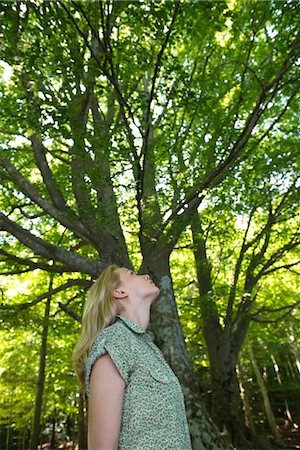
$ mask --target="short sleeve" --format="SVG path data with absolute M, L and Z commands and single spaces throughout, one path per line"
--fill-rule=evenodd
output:
M 87 362 L 85 368 L 85 373 L 86 391 L 89 396 L 90 388 L 90 379 L 92 368 L 95 362 L 102 356 L 106 354 L 110 356 L 121 376 L 124 380 L 127 385 L 130 373 L 132 364 L 132 359 L 130 349 L 130 344 L 127 339 L 121 339 L 117 336 L 107 336 L 99 335 L 96 339 L 88 356 Z

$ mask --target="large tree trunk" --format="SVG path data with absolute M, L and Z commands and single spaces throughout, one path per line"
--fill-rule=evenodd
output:
M 246 427 L 236 370 L 239 348 L 234 341 L 231 324 L 229 323 L 224 327 L 220 325 L 217 307 L 215 303 L 213 292 L 213 287 L 211 277 L 211 269 L 206 252 L 206 244 L 204 239 L 200 221 L 197 212 L 193 217 L 191 222 L 194 248 L 194 253 L 200 297 L 200 305 L 201 315 L 203 319 L 203 334 L 207 347 L 210 363 L 210 370 L 212 389 L 212 416 L 219 428 L 231 441 L 235 445 L 251 448 L 251 439 L 249 431 Z M 241 336 L 239 340 L 241 343 L 243 339 Z
M 178 377 L 182 385 L 185 397 L 186 409 L 192 441 L 193 448 L 196 450 L 221 450 L 230 449 L 231 445 L 223 439 L 219 431 L 208 414 L 200 394 L 200 389 L 195 380 L 192 363 L 188 353 L 185 341 L 178 316 L 169 266 L 168 253 L 165 254 L 156 252 L 152 254 L 148 252 L 145 256 L 141 269 L 142 272 L 147 273 L 157 282 L 161 289 L 161 293 L 159 298 L 152 308 L 150 328 L 154 335 L 156 344 L 160 347 L 166 359 Z
M 216 343 L 217 351 L 209 352 L 210 358 L 210 370 L 212 387 L 212 415 L 217 424 L 230 439 L 235 446 L 239 446 L 247 448 L 251 448 L 251 435 L 246 426 L 240 393 L 236 370 L 236 355 L 233 353 L 231 344 L 224 332 L 221 340 L 216 336 Z

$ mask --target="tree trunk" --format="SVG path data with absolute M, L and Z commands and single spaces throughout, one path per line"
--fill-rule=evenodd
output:
M 217 339 L 217 344 L 218 350 L 215 357 L 210 353 L 210 368 L 212 388 L 212 416 L 219 427 L 227 435 L 234 445 L 238 446 L 251 448 L 251 436 L 246 426 L 245 422 L 236 370 L 236 355 L 233 354 L 228 337 L 224 334 L 221 342 Z
M 199 387 L 196 382 L 194 377 L 192 364 L 189 356 L 182 331 L 176 305 L 171 277 L 170 273 L 168 255 L 160 253 L 159 255 L 157 251 L 153 255 L 148 252 L 145 256 L 141 269 L 141 272 L 149 274 L 157 282 L 161 289 L 161 293 L 159 298 L 152 308 L 150 330 L 154 333 L 156 343 L 162 351 L 166 359 L 178 377 L 182 385 L 185 398 L 186 409 L 190 430 L 193 448 L 196 450 L 221 450 L 230 449 L 231 445 L 222 438 L 219 431 L 208 414 L 201 396 Z
M 293 354 L 295 358 L 295 362 L 297 367 L 298 372 L 300 375 L 300 352 L 296 342 L 295 333 L 292 324 L 290 324 L 289 327 L 288 337 L 289 337 L 290 344 Z
M 271 354 L 271 360 L 272 358 L 274 373 L 275 371 L 277 381 L 280 387 L 282 387 L 282 380 L 279 366 L 273 354 Z M 292 416 L 291 411 L 289 407 L 287 399 L 285 397 L 284 401 L 285 405 L 285 412 L 287 420 L 290 426 L 293 426 L 294 421 Z
M 237 374 L 239 382 L 240 388 L 241 396 L 243 403 L 244 408 L 246 425 L 250 430 L 253 435 L 255 434 L 255 425 L 252 414 L 251 407 L 251 403 L 250 399 L 246 382 L 244 378 L 242 366 L 238 360 L 237 369 Z
M 38 446 L 40 437 L 41 425 L 41 420 L 42 406 L 43 396 L 45 377 L 46 359 L 47 349 L 47 342 L 49 322 L 49 315 L 50 311 L 51 297 L 49 297 L 46 304 L 44 318 L 40 356 L 39 371 L 38 375 L 36 395 L 34 411 L 34 416 L 31 435 L 30 444 L 29 446 L 30 450 L 36 450 Z M 52 288 L 53 275 L 51 275 L 49 290 Z
M 51 440 L 50 444 L 50 448 L 53 449 L 55 448 L 56 434 L 56 410 L 54 409 L 52 420 Z
M 10 450 L 10 422 L 6 428 L 6 444 L 5 446 L 6 450 Z
M 280 439 L 280 435 L 277 427 L 275 419 L 270 402 L 268 392 L 263 379 L 253 352 L 252 347 L 248 340 L 247 345 L 249 354 L 254 370 L 263 400 L 264 407 L 266 415 L 267 420 L 270 428 L 274 436 L 278 439 Z
M 210 370 L 212 389 L 212 416 L 219 428 L 231 441 L 234 445 L 251 448 L 252 446 L 250 433 L 246 426 L 242 408 L 242 404 L 236 370 L 239 348 L 234 341 L 231 324 L 229 321 L 226 326 L 222 327 L 219 320 L 217 307 L 215 301 L 211 276 L 211 269 L 206 252 L 206 243 L 203 237 L 204 234 L 201 225 L 199 215 L 195 213 L 191 221 L 198 285 L 200 297 L 200 303 L 199 307 L 203 322 L 203 334 L 207 347 L 210 363 Z M 239 341 L 242 341 L 241 336 Z
M 79 399 L 79 405 L 78 426 L 78 436 L 79 450 L 83 450 L 87 449 L 87 431 L 86 420 L 85 407 L 85 403 L 84 398 L 82 394 L 80 394 Z

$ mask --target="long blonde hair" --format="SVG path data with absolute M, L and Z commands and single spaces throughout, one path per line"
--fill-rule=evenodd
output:
M 74 348 L 73 355 L 73 359 L 75 371 L 80 383 L 81 392 L 85 393 L 85 366 L 87 359 L 89 353 L 97 335 L 100 331 L 114 322 L 118 313 L 117 303 L 113 296 L 113 290 L 120 286 L 120 278 L 117 269 L 120 268 L 116 265 L 111 265 L 101 273 L 99 277 L 92 286 L 89 291 L 82 318 L 82 325 L 80 337 Z

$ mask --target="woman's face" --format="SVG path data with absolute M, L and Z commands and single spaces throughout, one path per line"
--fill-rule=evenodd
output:
M 129 269 L 123 268 L 118 269 L 121 283 L 119 289 L 126 293 L 129 297 L 136 298 L 148 298 L 154 301 L 158 297 L 160 290 L 150 278 L 149 275 L 139 275 Z

